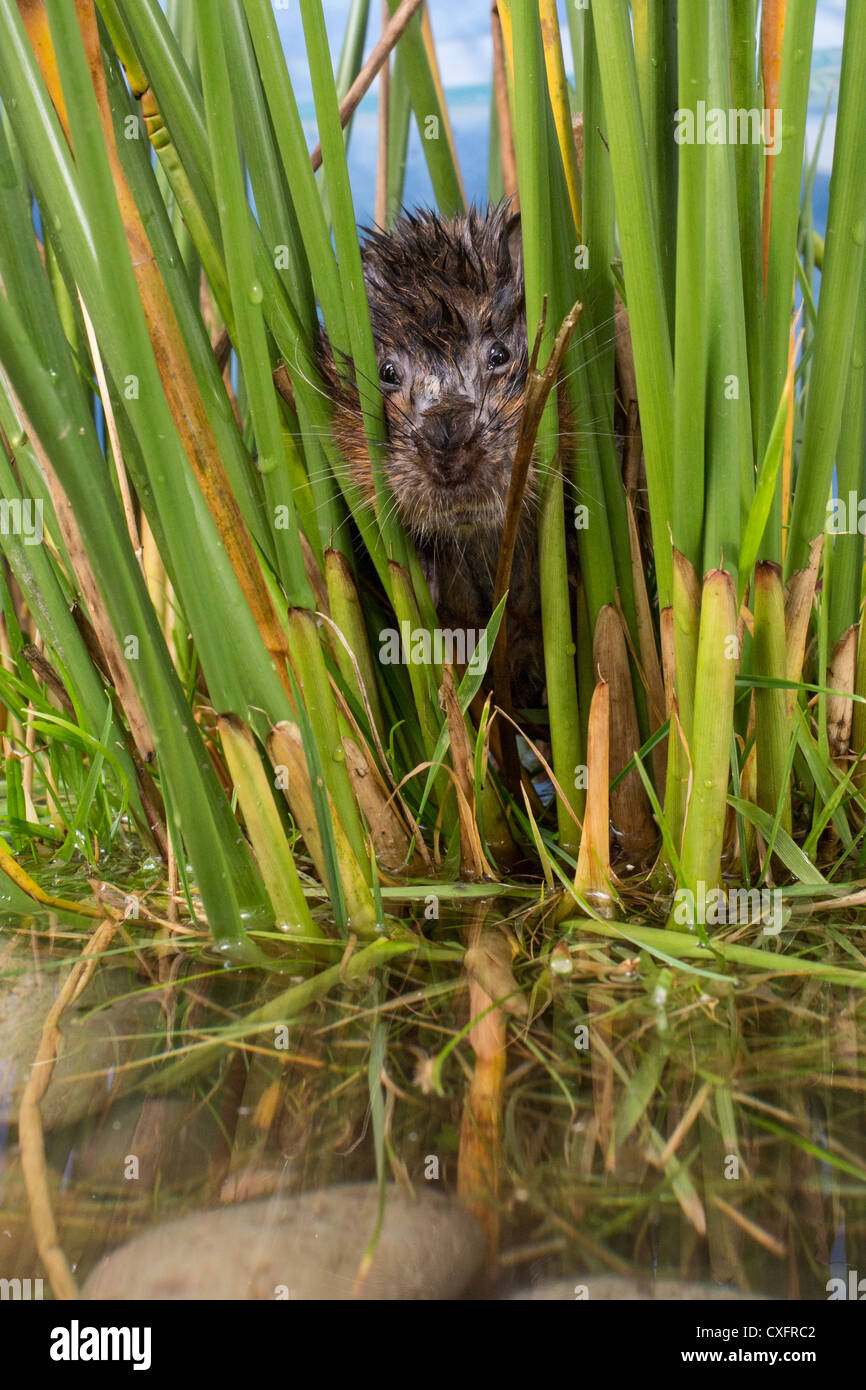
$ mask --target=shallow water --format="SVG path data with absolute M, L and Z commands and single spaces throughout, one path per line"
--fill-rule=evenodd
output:
M 258 1031 L 241 1031 L 249 1013 L 292 987 L 291 977 L 224 967 L 194 941 L 178 954 L 137 933 L 137 951 L 127 950 L 120 928 L 88 991 L 60 1020 L 64 1051 L 81 1044 L 67 1081 L 58 1074 L 42 1104 L 48 1184 L 62 1247 L 80 1285 L 106 1252 L 150 1228 L 191 1212 L 378 1179 L 459 1198 L 483 1223 L 489 1258 L 465 1293 L 489 1297 L 554 1279 L 612 1274 L 638 1280 L 649 1294 L 657 1278 L 675 1278 L 771 1298 L 820 1299 L 851 1293 L 866 1272 L 866 1072 L 862 1044 L 865 1002 L 862 990 L 764 971 L 733 974 L 717 962 L 701 971 L 673 970 L 639 949 L 580 929 L 560 949 L 572 966 L 565 976 L 549 968 L 543 931 L 520 918 L 526 902 L 478 900 L 433 922 L 421 921 L 429 946 L 395 956 L 387 967 L 334 988 L 296 1013 L 297 993 Z M 83 932 L 46 913 L 6 922 L 0 933 L 0 1021 L 13 1000 L 35 999 L 31 1032 L 0 1052 L 0 1109 L 27 1074 L 57 984 L 80 949 Z M 49 1280 L 36 1249 L 14 1118 L 0 1133 L 0 1279 Z M 861 928 L 822 922 L 826 951 L 848 966 L 863 962 L 855 943 Z M 491 1008 L 485 985 L 502 999 L 511 970 L 521 992 L 502 1008 Z M 788 925 L 788 948 L 808 930 L 803 919 Z M 471 984 L 455 946 L 470 947 Z

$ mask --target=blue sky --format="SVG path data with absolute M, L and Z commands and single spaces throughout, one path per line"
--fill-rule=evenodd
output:
M 427 0 L 460 161 L 468 195 L 483 202 L 486 196 L 489 107 L 485 90 L 491 69 L 490 0 Z M 372 92 L 357 112 L 350 154 L 350 165 L 359 221 L 370 220 L 375 173 L 376 103 Z M 297 98 L 308 121 L 307 131 L 311 146 L 316 141 L 311 105 L 311 86 L 307 67 L 298 0 L 276 1 L 275 9 Z M 842 43 L 845 0 L 818 0 L 814 50 L 838 50 Z M 417 205 L 430 199 L 430 188 L 418 134 L 413 130 L 407 166 L 406 202 Z M 336 63 L 349 8 L 349 0 L 323 0 L 326 21 Z M 833 86 L 832 63 L 821 82 L 816 82 L 807 125 L 807 144 L 814 147 L 828 90 Z M 816 190 L 816 221 L 820 221 L 832 156 L 834 120 L 830 115 L 819 161 L 820 185 Z M 378 36 L 378 0 L 372 0 L 369 48 Z M 564 15 L 566 0 L 559 0 L 560 11 Z
M 454 0 L 427 0 L 442 69 L 449 87 L 472 86 L 489 73 L 491 60 L 489 0 L 470 0 L 456 4 Z M 286 8 L 276 12 L 285 39 L 290 69 L 299 99 L 310 94 L 309 78 L 304 59 L 302 30 L 297 0 L 289 0 Z M 845 0 L 819 0 L 815 37 L 815 48 L 841 47 Z M 351 0 L 323 0 L 326 21 L 334 50 L 338 51 Z M 559 0 L 560 13 L 564 16 L 566 0 Z M 377 29 L 367 47 L 375 41 Z

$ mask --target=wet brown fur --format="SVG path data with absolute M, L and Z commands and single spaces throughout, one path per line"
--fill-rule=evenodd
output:
M 525 391 L 528 363 L 523 277 L 517 221 L 505 204 L 484 213 L 477 210 L 447 220 L 428 210 L 401 217 L 389 234 L 370 233 L 363 247 L 364 272 L 379 367 L 392 362 L 400 384 L 382 388 L 387 437 L 384 469 L 401 518 L 415 540 L 443 627 L 481 630 L 490 618 L 498 552 Z M 538 704 L 544 686 L 534 500 L 536 476 L 531 468 L 512 578 L 509 605 L 509 653 L 515 703 Z M 343 455 L 366 496 L 372 500 L 373 485 L 356 384 L 350 370 L 338 368 L 325 339 L 320 346 L 320 368 L 335 405 L 334 434 Z M 491 370 L 490 349 L 501 344 L 508 353 L 508 363 Z

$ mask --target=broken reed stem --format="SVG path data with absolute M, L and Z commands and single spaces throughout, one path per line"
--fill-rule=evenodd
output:
M 506 504 L 506 516 L 498 561 L 493 600 L 493 610 L 501 600 L 509 584 L 525 487 L 538 429 L 548 397 L 556 380 L 562 360 L 582 311 L 582 303 L 576 303 L 560 325 L 547 365 L 540 374 L 537 370 L 537 359 L 546 319 L 546 298 L 534 345 L 528 373 L 525 403 Z M 506 624 L 504 617 L 500 637 Z
M 100 922 L 73 968 L 45 1019 L 39 1047 L 20 1102 L 18 1127 L 22 1169 L 38 1253 L 44 1265 L 55 1296 L 58 1300 L 77 1300 L 79 1293 L 75 1279 L 65 1254 L 60 1245 L 49 1192 L 40 1108 L 40 1103 L 49 1085 L 57 1059 L 61 1035 L 58 1026 L 65 1009 L 85 988 L 96 965 L 96 956 L 109 945 L 116 931 L 116 921 L 109 919 Z
M 381 36 L 340 105 L 339 114 L 341 125 L 345 127 L 388 58 L 391 52 L 421 5 L 422 0 L 404 0 L 384 28 Z M 315 172 L 322 166 L 322 145 L 317 145 L 311 155 L 312 168 Z
M 457 1173 L 457 1191 L 460 1204 L 475 1216 L 485 1233 L 489 1265 L 494 1265 L 498 1257 L 500 1233 L 499 1189 L 500 1185 L 502 1115 L 506 1057 L 507 1022 L 505 1013 L 467 964 L 469 1015 L 474 1021 L 469 1033 L 469 1041 L 474 1055 L 469 1088 L 465 1095 L 460 1131 Z M 481 951 L 487 909 L 479 905 L 464 933 L 466 952 L 465 962 L 471 962 L 473 953 Z
M 585 814 L 574 881 L 574 893 L 589 900 L 593 908 L 603 916 L 611 916 L 610 853 L 610 686 L 607 679 L 600 679 L 596 686 L 591 701 L 587 739 L 588 782 Z M 573 915 L 573 905 L 565 899 L 562 916 Z
M 563 357 L 580 317 L 582 306 L 578 301 L 560 325 L 548 362 L 542 372 L 537 371 L 537 361 L 546 321 L 547 302 L 545 298 L 528 370 L 525 401 L 506 503 L 506 514 L 499 552 L 492 604 L 494 612 L 509 587 L 527 479 L 539 426 L 549 394 L 555 383 Z M 498 707 L 511 713 L 510 674 L 507 657 L 507 605 L 493 651 L 493 675 Z M 505 779 L 514 791 L 519 781 L 519 766 L 513 732 L 509 729 L 502 743 Z

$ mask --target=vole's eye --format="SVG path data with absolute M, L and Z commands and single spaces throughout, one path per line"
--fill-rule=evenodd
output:
M 388 360 L 381 365 L 379 373 L 380 380 L 384 386 L 395 387 L 400 384 L 400 378 L 396 368 L 392 361 Z
M 495 342 L 490 349 L 488 360 L 488 365 L 491 370 L 496 369 L 504 365 L 509 361 L 510 357 L 508 349 L 500 342 Z

